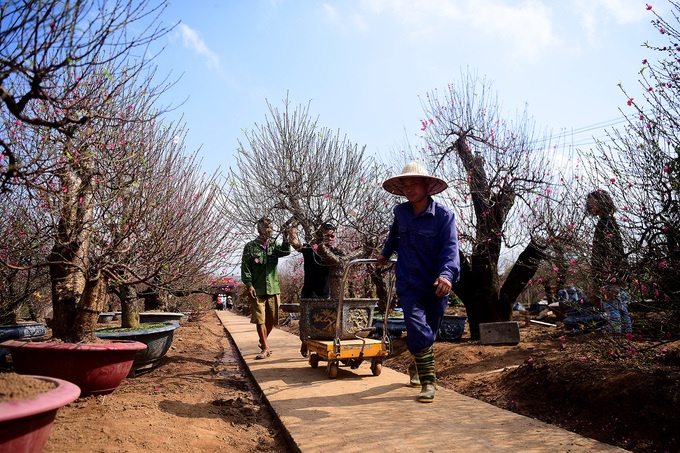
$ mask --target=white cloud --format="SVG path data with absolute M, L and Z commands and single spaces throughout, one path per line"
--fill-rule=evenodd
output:
M 206 57 L 207 61 L 207 66 L 211 68 L 218 69 L 220 66 L 220 61 L 218 55 L 210 49 L 196 31 L 195 31 L 185 24 L 180 24 L 179 29 L 182 36 L 182 40 L 185 47 L 190 49 L 202 56 Z
M 473 45 L 479 42 L 491 42 L 507 56 L 508 63 L 515 64 L 534 63 L 560 42 L 554 32 L 552 10 L 539 0 L 525 0 L 512 2 L 497 0 L 462 1 L 458 0 L 363 0 L 361 6 L 366 15 L 378 16 L 390 14 L 397 18 L 413 40 L 422 43 L 441 41 L 450 41 L 454 45 Z
M 535 63 L 553 47 L 559 44 L 560 40 L 555 34 L 553 23 L 552 11 L 539 0 L 528 0 L 515 5 L 510 5 L 506 2 L 500 2 L 496 0 L 471 2 L 470 7 L 465 12 L 464 20 L 470 22 L 478 32 L 494 37 L 499 46 L 507 48 L 507 54 L 510 59 L 520 64 L 524 62 Z
M 645 4 L 639 0 L 579 0 L 577 3 L 579 7 L 588 6 L 588 5 L 597 10 L 606 17 L 612 17 L 620 24 L 625 24 L 637 22 L 641 20 L 647 20 L 650 18 L 645 13 L 646 11 Z
M 336 8 L 324 2 L 323 7 L 326 12 L 327 16 L 332 20 L 336 19 L 338 13 L 337 12 Z
M 638 22 L 642 20 L 650 20 L 650 15 L 646 14 L 645 4 L 639 0 L 573 0 L 573 7 L 574 12 L 580 19 L 581 25 L 585 28 L 588 41 L 592 43 L 598 43 L 606 41 L 608 33 L 608 23 L 612 20 L 618 24 L 628 24 Z

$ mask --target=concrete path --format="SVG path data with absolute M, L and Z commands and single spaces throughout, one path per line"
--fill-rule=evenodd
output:
M 434 403 L 424 404 L 416 401 L 418 390 L 406 385 L 406 375 L 384 367 L 380 376 L 372 376 L 368 360 L 355 370 L 341 366 L 336 380 L 326 376 L 326 361 L 313 370 L 299 352 L 300 339 L 296 336 L 275 328 L 270 337 L 271 357 L 256 361 L 255 356 L 260 352 L 255 328 L 247 318 L 228 311 L 216 311 L 217 315 L 235 343 L 252 375 L 293 441 L 302 453 L 399 452 L 487 452 L 498 451 L 523 452 L 623 452 L 623 450 L 517 414 L 500 409 L 478 400 L 464 396 L 453 391 L 439 388 Z

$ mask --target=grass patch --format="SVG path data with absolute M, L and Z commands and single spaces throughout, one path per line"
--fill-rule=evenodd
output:
M 116 333 L 131 332 L 152 329 L 163 327 L 165 327 L 169 324 L 163 323 L 142 323 L 138 327 L 130 328 L 123 328 L 119 326 L 108 327 L 97 330 L 97 333 Z

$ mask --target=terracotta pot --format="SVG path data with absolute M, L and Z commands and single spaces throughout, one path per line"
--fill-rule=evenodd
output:
M 136 341 L 147 345 L 147 349 L 138 351 L 137 352 L 131 368 L 131 372 L 137 372 L 153 368 L 158 365 L 169 349 L 172 343 L 174 336 L 174 330 L 179 327 L 179 323 L 167 322 L 165 326 L 142 330 L 118 332 L 95 332 L 96 336 L 103 339 Z
M 58 409 L 76 400 L 80 394 L 80 389 L 75 384 L 59 379 L 41 376 L 26 376 L 56 384 L 56 388 L 41 394 L 30 400 L 12 400 L 0 404 L 0 453 L 14 453 L 18 452 L 31 453 L 38 453 L 42 451 L 47 442 Z
M 0 343 L 0 347 L 8 348 L 11 354 L 15 373 L 48 376 L 70 381 L 80 387 L 82 396 L 108 394 L 114 391 L 129 373 L 137 351 L 144 350 L 147 346 L 143 343 L 131 341 L 117 341 L 109 343 L 86 343 L 82 344 L 62 343 L 32 342 L 16 340 L 11 340 Z

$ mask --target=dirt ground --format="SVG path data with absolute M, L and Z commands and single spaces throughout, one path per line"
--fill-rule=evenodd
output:
M 514 346 L 484 345 L 470 339 L 467 333 L 457 342 L 435 342 L 436 370 L 439 385 L 510 411 L 531 417 L 595 439 L 639 453 L 680 452 L 680 357 L 680 343 L 677 338 L 663 342 L 647 341 L 637 334 L 630 338 L 601 331 L 571 336 L 555 318 L 543 318 L 557 327 L 543 326 L 530 322 L 528 317 L 516 317 L 520 325 L 520 343 Z M 386 362 L 387 366 L 405 373 L 411 357 L 406 348 L 404 339 L 395 341 L 395 353 Z
M 181 322 L 181 327 L 175 330 L 173 345 L 160 366 L 153 370 L 127 379 L 111 395 L 80 398 L 73 403 L 60 409 L 44 453 L 60 453 L 72 451 L 81 453 L 196 452 L 292 452 L 269 408 L 261 401 L 240 360 L 215 313 L 210 311 L 197 322 Z
M 469 339 L 467 332 L 456 342 L 436 342 L 435 347 L 439 385 L 514 412 L 524 414 L 590 437 L 640 453 L 680 451 L 680 356 L 677 338 L 664 344 L 636 338 L 613 337 L 601 332 L 571 336 L 560 327 L 541 326 L 519 318 L 521 340 L 518 345 L 484 345 Z M 45 452 L 187 452 L 191 451 L 232 452 L 292 452 L 274 418 L 255 390 L 214 313 L 210 312 L 197 322 L 184 322 L 176 332 L 172 348 L 160 368 L 126 380 L 111 396 L 82 398 L 60 410 Z M 385 364 L 404 373 L 410 358 L 403 338 L 395 341 L 393 355 Z M 297 326 L 293 324 L 282 328 L 295 333 Z M 442 414 L 453 418 L 462 414 Z

